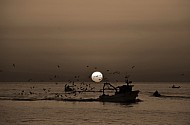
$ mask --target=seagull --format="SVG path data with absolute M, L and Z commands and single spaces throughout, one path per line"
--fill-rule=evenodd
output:
M 14 63 L 13 65 L 14 69 L 16 66 Z

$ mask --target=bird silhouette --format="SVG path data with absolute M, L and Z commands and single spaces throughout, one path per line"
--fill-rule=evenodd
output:
M 15 69 L 16 65 L 14 64 L 12 64 Z

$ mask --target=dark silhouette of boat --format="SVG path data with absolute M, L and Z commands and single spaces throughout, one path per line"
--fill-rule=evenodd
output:
M 73 88 L 73 87 L 66 84 L 65 87 L 65 92 L 72 92 L 76 90 Z
M 178 86 L 173 85 L 172 88 L 180 88 L 182 87 Z
M 99 101 L 106 102 L 117 102 L 121 103 L 132 102 L 136 102 L 136 97 L 138 97 L 139 90 L 137 90 L 133 91 L 132 89 L 133 85 L 130 85 L 128 84 L 133 82 L 129 81 L 128 82 L 128 78 L 126 81 L 127 85 L 123 85 L 121 86 L 115 87 L 109 83 L 105 82 L 107 83 L 104 83 L 103 90 L 103 94 L 99 96 Z M 114 87 L 115 93 L 114 95 L 106 95 L 105 92 L 105 86 L 111 86 L 113 89 Z
M 158 97 L 162 96 L 161 95 L 157 90 L 153 93 L 153 96 Z

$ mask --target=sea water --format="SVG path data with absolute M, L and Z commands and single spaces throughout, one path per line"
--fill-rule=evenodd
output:
M 96 125 L 98 124 L 105 125 L 109 124 L 114 125 L 190 125 L 190 83 L 165 83 L 149 82 L 143 83 L 133 82 L 134 90 L 140 90 L 138 98 L 142 101 L 135 103 L 125 104 L 105 102 L 106 103 L 95 101 L 88 102 L 70 101 L 64 101 L 60 99 L 64 99 L 69 98 L 74 99 L 86 99 L 91 98 L 96 99 L 102 94 L 101 90 L 104 84 L 100 83 L 69 83 L 57 82 L 59 83 L 51 82 L 14 82 L 10 83 L 0 82 L 0 125 L 39 125 L 76 125 L 80 124 L 85 125 Z M 74 85 L 75 89 L 80 90 L 82 89 L 87 92 L 65 93 L 64 90 L 65 84 L 70 84 Z M 152 93 L 157 90 L 164 97 L 153 97 Z M 181 88 L 170 88 L 173 84 L 181 86 Z M 114 86 L 120 85 L 123 83 L 113 83 Z M 86 91 L 91 90 L 91 93 Z M 108 94 L 112 93 L 108 91 Z M 84 88 L 88 88 L 85 90 Z

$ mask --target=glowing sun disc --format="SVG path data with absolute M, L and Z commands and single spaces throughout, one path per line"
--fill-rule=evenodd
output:
M 93 72 L 91 76 L 91 79 L 95 82 L 101 82 L 103 79 L 103 74 L 101 72 L 97 71 L 95 72 Z

